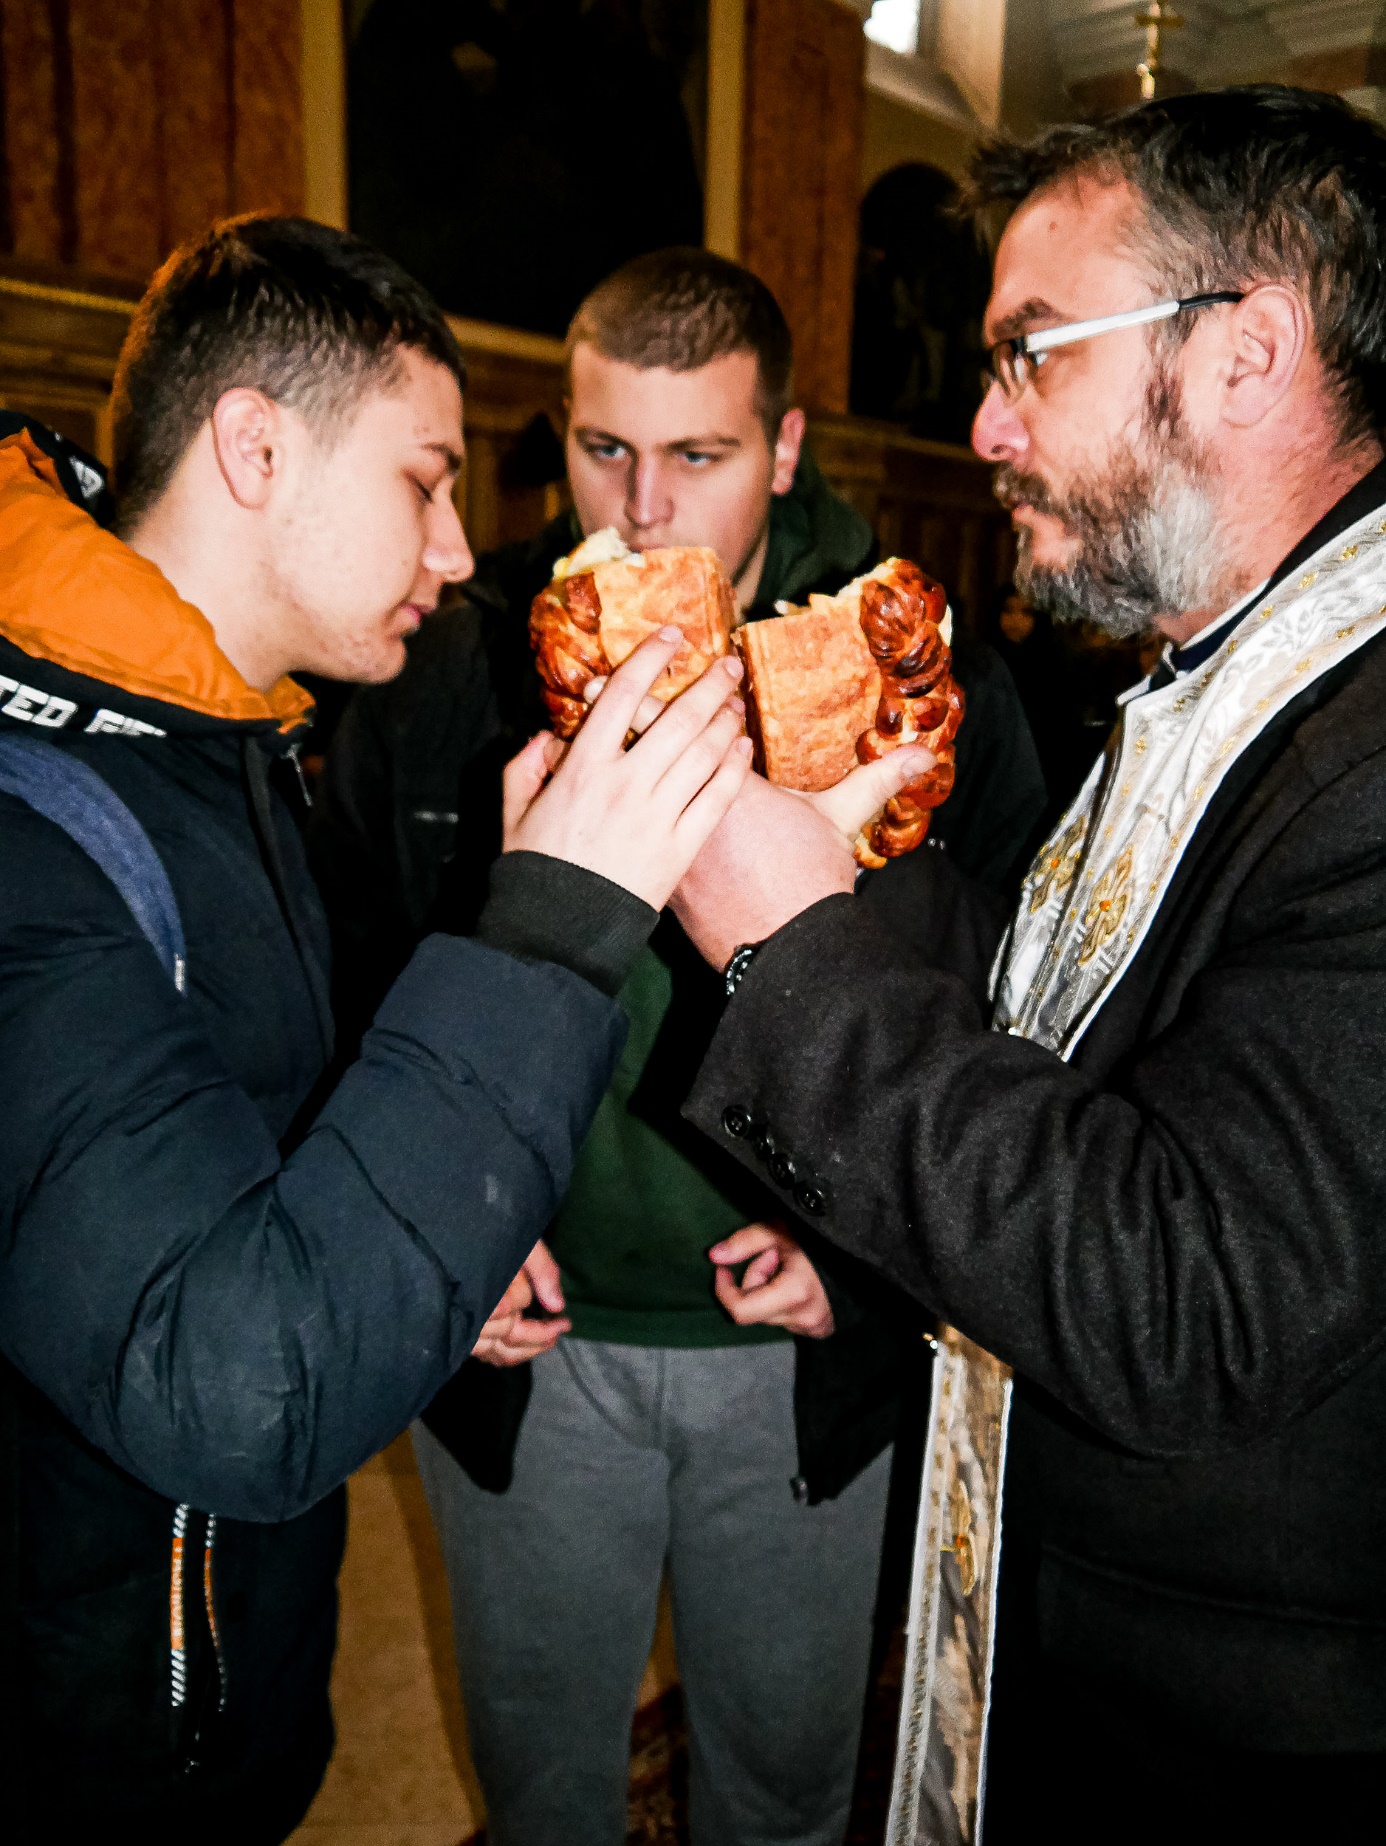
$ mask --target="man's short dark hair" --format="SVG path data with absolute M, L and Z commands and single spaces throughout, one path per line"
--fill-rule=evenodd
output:
M 772 447 L 793 395 L 793 340 L 779 304 L 765 284 L 748 270 L 707 250 L 677 246 L 632 259 L 600 283 L 580 305 L 567 334 L 566 353 L 568 367 L 577 344 L 589 344 L 608 357 L 644 369 L 665 368 L 679 372 L 696 370 L 729 353 L 747 351 L 755 356 L 758 369 L 757 409 Z
M 1145 203 L 1145 222 L 1133 227 L 1133 246 L 1161 290 L 1175 297 L 1278 280 L 1299 287 L 1310 305 L 1319 353 L 1338 390 L 1344 440 L 1378 432 L 1386 422 L 1386 134 L 1334 95 L 1277 85 L 1255 85 L 1153 101 L 1096 122 L 1054 127 L 1024 145 L 999 141 L 983 147 L 975 158 L 966 202 L 984 225 L 1046 187 L 1084 176 L 1129 182 Z M 1192 317 L 1175 317 L 1154 338 L 1179 341 L 1192 331 Z
M 465 382 L 465 362 L 441 311 L 423 287 L 374 246 L 345 232 L 301 218 L 249 215 L 218 222 L 202 237 L 177 249 L 157 272 L 137 309 L 118 362 L 113 395 L 115 481 L 121 530 L 129 531 L 165 491 L 175 470 L 223 392 L 249 386 L 308 417 L 324 435 L 345 422 L 367 388 L 389 385 L 398 370 L 400 348 L 417 349 Z

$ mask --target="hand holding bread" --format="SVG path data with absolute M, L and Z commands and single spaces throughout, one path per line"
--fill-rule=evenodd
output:
M 681 546 L 633 554 L 612 529 L 594 534 L 555 566 L 554 579 L 533 603 L 530 626 L 545 697 L 558 737 L 571 738 L 582 725 L 596 689 L 642 639 L 666 624 L 683 636 L 677 653 L 631 718 L 631 729 L 643 732 L 662 702 L 676 697 L 734 646 L 746 665 L 746 716 L 758 769 L 779 786 L 815 795 L 841 785 L 856 765 L 874 763 L 908 742 L 928 749 L 932 764 L 857 828 L 853 848 L 857 863 L 874 868 L 916 847 L 927 834 L 931 813 L 953 787 L 954 740 L 963 715 L 963 696 L 951 673 L 951 623 L 942 588 L 909 561 L 893 557 L 834 596 L 811 595 L 806 606 L 777 605 L 780 616 L 736 627 L 732 590 L 713 551 Z M 846 807 L 854 807 L 867 780 L 855 779 Z

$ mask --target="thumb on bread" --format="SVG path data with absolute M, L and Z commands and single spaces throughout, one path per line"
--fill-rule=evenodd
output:
M 918 746 L 903 746 L 872 762 L 858 767 L 832 788 L 806 798 L 849 840 L 854 840 L 862 828 L 883 809 L 887 801 L 907 785 L 923 776 L 934 766 L 936 759 L 930 751 Z

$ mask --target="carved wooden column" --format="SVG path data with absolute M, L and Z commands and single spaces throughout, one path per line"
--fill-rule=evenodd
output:
M 858 220 L 863 110 L 864 43 L 860 10 L 848 0 L 746 0 L 740 259 L 766 281 L 781 302 L 795 339 L 798 399 L 812 409 L 842 412 L 847 408 Z

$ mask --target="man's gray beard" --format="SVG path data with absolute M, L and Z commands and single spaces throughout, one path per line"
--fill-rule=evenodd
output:
M 1218 520 L 1213 498 L 1195 476 L 1192 455 L 1167 451 L 1142 471 L 1133 460 L 1125 476 L 1101 495 L 1077 490 L 1060 500 L 1045 490 L 1035 496 L 1036 510 L 1058 514 L 1078 542 L 1077 558 L 1065 571 L 1039 565 L 1030 557 L 1031 533 L 1021 530 L 1015 585 L 1028 599 L 1060 621 L 1087 622 L 1114 639 L 1127 640 L 1149 631 L 1156 619 L 1214 606 L 1225 565 L 1220 553 Z M 1002 468 L 997 487 L 1006 485 Z M 1025 479 L 1018 469 L 1011 482 Z

